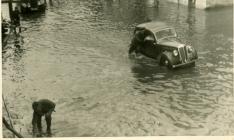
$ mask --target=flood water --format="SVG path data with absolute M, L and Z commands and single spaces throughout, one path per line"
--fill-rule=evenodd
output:
M 53 100 L 56 104 L 56 111 L 53 115 L 52 126 L 53 137 L 112 136 L 155 136 L 168 135 L 234 135 L 234 129 L 233 63 L 233 28 L 232 7 L 218 8 L 207 10 L 192 9 L 181 5 L 161 1 L 158 9 L 141 0 L 68 0 L 59 2 L 55 1 L 53 6 L 48 6 L 46 13 L 23 16 L 21 24 L 28 29 L 23 32 L 20 37 L 24 42 L 21 48 L 15 48 L 10 41 L 3 54 L 3 64 L 2 69 L 3 77 L 3 91 L 16 128 L 24 137 L 32 137 L 31 128 L 32 111 L 31 102 L 44 98 Z M 199 57 L 195 67 L 171 71 L 159 66 L 156 61 L 145 57 L 129 58 L 128 53 L 128 46 L 131 40 L 134 27 L 138 24 L 148 20 L 163 21 L 175 27 L 180 38 L 197 49 Z M 2 134 L 6 137 L 11 137 L 6 129 Z

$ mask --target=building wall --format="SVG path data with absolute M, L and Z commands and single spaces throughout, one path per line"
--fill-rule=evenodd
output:
M 169 1 L 182 4 L 184 5 L 188 5 L 188 0 L 167 0 Z
M 226 6 L 231 5 L 233 4 L 233 0 L 196 0 L 196 5 L 195 3 L 196 8 L 204 9 L 206 8 L 218 6 Z M 184 5 L 188 5 L 188 1 L 190 0 L 167 0 L 169 1 L 182 4 Z
M 209 7 L 221 6 L 220 5 L 222 6 L 223 4 L 224 6 L 231 5 L 233 4 L 233 0 L 207 0 L 206 4 L 207 6 L 206 5 L 207 9 Z
M 207 8 L 207 0 L 196 0 L 196 6 L 195 4 L 196 8 L 204 9 Z

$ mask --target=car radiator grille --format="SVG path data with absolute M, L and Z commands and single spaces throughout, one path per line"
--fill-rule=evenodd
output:
M 187 62 L 187 56 L 186 47 L 184 46 L 185 47 L 180 47 L 179 50 L 179 54 L 180 52 L 181 59 L 183 63 Z

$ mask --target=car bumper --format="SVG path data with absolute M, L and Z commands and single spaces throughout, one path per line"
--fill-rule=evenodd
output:
M 191 60 L 193 61 L 190 61 L 186 63 L 179 64 L 175 65 L 172 65 L 172 68 L 176 68 L 181 67 L 188 66 L 196 62 L 194 61 L 196 60 Z

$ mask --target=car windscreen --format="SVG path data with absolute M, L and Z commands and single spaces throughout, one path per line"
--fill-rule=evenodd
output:
M 170 37 L 176 37 L 176 33 L 174 29 L 168 28 L 169 29 L 164 29 L 156 32 L 155 35 L 156 33 L 157 40 L 159 40 Z

